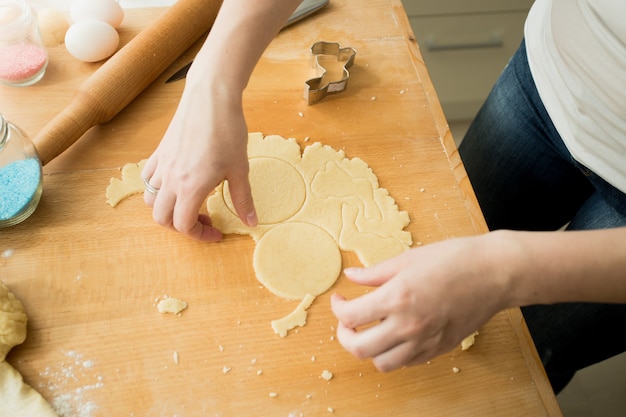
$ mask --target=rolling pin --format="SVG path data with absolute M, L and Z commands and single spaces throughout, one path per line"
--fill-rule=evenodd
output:
M 44 166 L 67 149 L 92 127 L 109 121 L 123 109 L 149 85 L 185 51 L 195 43 L 201 36 L 209 31 L 214 22 L 221 5 L 221 0 L 179 0 L 122 48 L 89 77 L 78 89 L 71 102 L 40 131 L 33 141 Z

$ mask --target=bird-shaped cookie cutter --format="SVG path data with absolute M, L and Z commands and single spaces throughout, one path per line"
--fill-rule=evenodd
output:
M 339 93 L 346 89 L 350 75 L 348 70 L 354 63 L 356 52 L 354 48 L 349 47 L 341 48 L 340 43 L 332 42 L 318 41 L 311 46 L 311 54 L 317 68 L 321 71 L 321 75 L 317 77 L 309 79 L 305 83 L 304 97 L 309 105 L 313 104 L 321 100 L 327 95 Z M 344 62 L 342 79 L 326 83 L 324 81 L 324 77 L 326 70 L 319 62 L 319 55 L 331 55 L 336 56 L 338 62 Z

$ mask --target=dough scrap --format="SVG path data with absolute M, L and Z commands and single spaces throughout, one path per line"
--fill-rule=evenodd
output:
M 471 334 L 461 341 L 461 348 L 463 351 L 467 350 L 474 345 L 476 336 L 480 333 L 477 331 Z
M 145 186 L 141 176 L 141 172 L 146 162 L 145 158 L 138 163 L 129 163 L 123 166 L 121 173 L 121 180 L 117 178 L 111 178 L 109 184 L 106 189 L 106 193 L 107 203 L 113 207 L 114 207 L 121 201 L 131 195 L 144 192 Z
M 330 288 L 339 276 L 341 268 L 340 255 L 337 267 L 335 254 L 342 250 L 355 252 L 364 265 L 368 266 L 397 255 L 412 246 L 411 234 L 403 229 L 410 223 L 408 213 L 400 211 L 386 189 L 379 187 L 378 179 L 366 163 L 358 158 L 348 159 L 343 152 L 317 142 L 305 147 L 303 152 L 296 140 L 274 135 L 264 137 L 261 133 L 250 133 L 248 143 L 248 154 L 250 161 L 250 179 L 259 221 L 258 227 L 250 228 L 243 224 L 234 211 L 226 181 L 221 184 L 206 203 L 213 225 L 225 233 L 248 234 L 256 241 L 254 267 L 257 278 L 274 294 L 287 298 L 300 298 L 307 293 L 318 295 Z M 323 230 L 330 239 L 317 239 L 316 229 Z M 326 278 L 327 270 L 337 271 L 332 279 Z
M 188 306 L 187 302 L 173 297 L 169 297 L 162 300 L 157 304 L 157 308 L 159 312 L 163 314 L 168 313 L 173 314 L 177 314 L 185 310 Z
M 28 417 L 32 416 L 45 417 L 58 417 L 52 408 L 38 392 L 24 382 L 22 376 L 5 359 L 9 351 L 15 346 L 24 342 L 26 337 L 27 317 L 22 303 L 9 290 L 4 283 L 0 280 L 0 405 L 0 417 Z
M 280 319 L 274 320 L 271 323 L 274 332 L 281 337 L 285 337 L 289 331 L 298 326 L 302 327 L 306 324 L 307 314 L 307 310 L 316 297 L 310 294 L 306 294 L 302 300 L 294 310 L 286 316 Z

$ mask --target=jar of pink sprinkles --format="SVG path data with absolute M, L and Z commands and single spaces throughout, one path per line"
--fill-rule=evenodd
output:
M 0 0 L 0 83 L 12 86 L 29 86 L 39 81 L 44 75 L 48 61 L 48 54 L 41 37 L 35 16 L 29 4 L 22 0 Z

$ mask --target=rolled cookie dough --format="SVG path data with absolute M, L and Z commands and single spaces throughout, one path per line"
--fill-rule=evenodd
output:
M 274 294 L 289 299 L 302 299 L 306 293 L 320 295 L 332 286 L 341 272 L 341 250 L 354 251 L 364 265 L 370 265 L 399 254 L 411 246 L 411 234 L 403 229 L 409 224 L 408 214 L 400 210 L 386 190 L 379 187 L 377 178 L 365 162 L 358 158 L 348 159 L 343 152 L 318 143 L 305 147 L 303 153 L 295 139 L 285 139 L 279 136 L 264 136 L 259 133 L 250 133 L 248 144 L 248 154 L 250 161 L 250 180 L 259 222 L 257 227 L 249 228 L 242 223 L 235 213 L 231 200 L 227 182 L 222 183 L 206 203 L 214 226 L 224 233 L 250 234 L 256 242 L 253 264 L 257 279 Z
M 0 281 L 0 362 L 4 360 L 9 351 L 15 346 L 23 343 L 26 337 L 27 319 L 23 305 L 14 295 L 2 281 Z
M 15 346 L 22 343 L 26 337 L 27 318 L 23 305 L 9 290 L 4 283 L 0 280 L 0 417 L 58 417 L 52 408 L 38 392 L 24 382 L 22 376 L 9 364 L 5 360 L 7 354 Z

